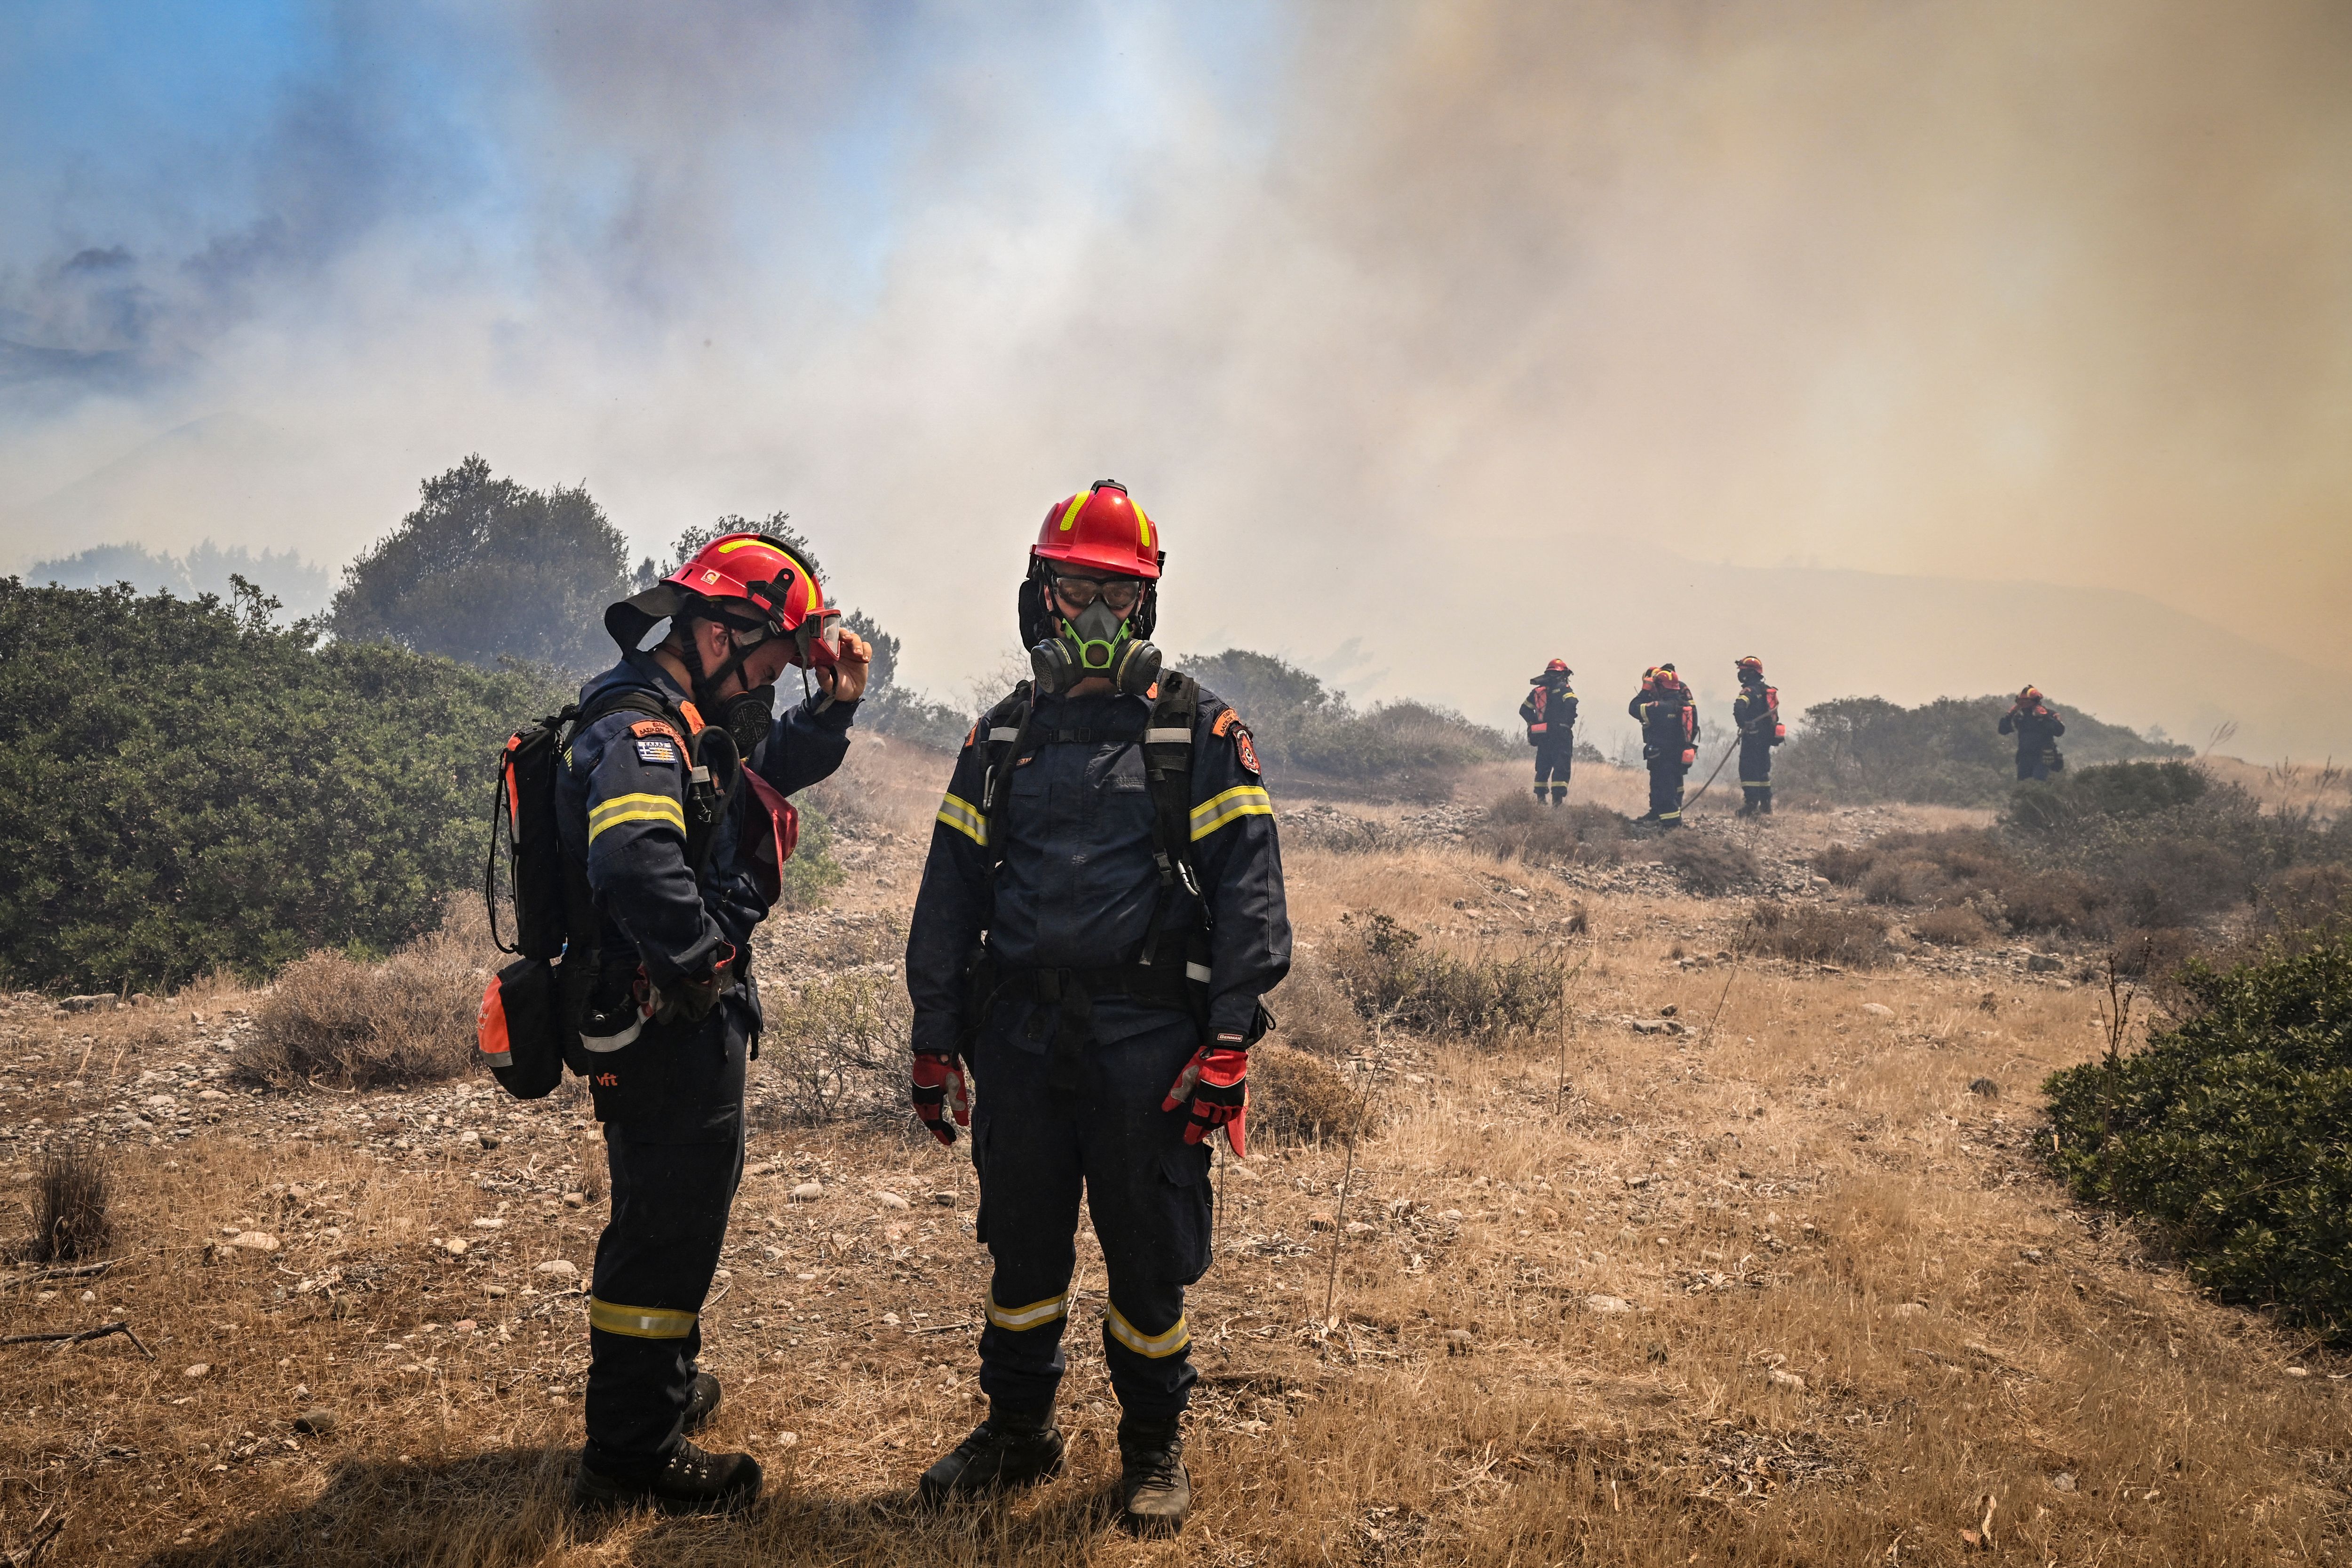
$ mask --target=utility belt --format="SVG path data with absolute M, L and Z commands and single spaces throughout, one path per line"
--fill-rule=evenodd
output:
M 966 973 L 965 1048 L 967 1052 L 1001 1001 L 1034 1003 L 1028 1031 L 1031 1040 L 1049 1043 L 1049 1086 L 1057 1092 L 1074 1093 L 1080 1089 L 1082 1053 L 1095 1038 L 1093 1008 L 1096 1001 L 1112 997 L 1189 1015 L 1197 1027 L 1205 1030 L 1210 975 L 1205 933 L 1161 932 L 1146 951 L 1150 962 L 1089 967 L 1002 967 L 984 945 L 976 950 Z

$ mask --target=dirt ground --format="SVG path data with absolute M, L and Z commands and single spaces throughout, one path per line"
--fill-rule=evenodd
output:
M 1007 1503 L 926 1517 L 908 1506 L 913 1477 L 979 1417 L 972 1349 L 987 1262 L 971 1237 L 971 1168 L 900 1119 L 756 1131 L 705 1340 L 727 1402 L 706 1443 L 750 1448 L 770 1469 L 766 1500 L 734 1521 L 573 1520 L 562 1502 L 580 1435 L 585 1278 L 601 1217 L 601 1147 L 579 1095 L 518 1106 L 483 1080 L 366 1094 L 255 1092 L 226 1071 L 255 998 L 215 984 L 142 1005 L 71 1013 L 26 994 L 0 1014 L 0 1184 L 27 1202 L 39 1149 L 69 1137 L 103 1142 L 117 1183 L 112 1265 L 80 1277 L 4 1276 L 6 1334 L 67 1333 L 123 1321 L 138 1335 L 0 1345 L 0 1551 L 11 1563 L 2274 1563 L 2345 1557 L 2347 1369 L 2250 1314 L 2208 1302 L 2131 1230 L 2070 1205 L 2036 1162 L 2040 1079 L 2100 1048 L 2105 991 L 2077 982 L 2087 955 L 2005 945 L 1845 973 L 1742 954 L 1747 898 L 1686 898 L 1639 867 L 1570 879 L 1429 837 L 1366 853 L 1318 848 L 1304 826 L 1286 852 L 1303 955 L 1333 939 L 1342 915 L 1382 911 L 1465 953 L 1552 948 L 1573 965 L 1567 1028 L 1497 1043 L 1384 1037 L 1340 1064 L 1386 1118 L 1363 1146 L 1262 1147 L 1217 1165 L 1217 1258 L 1189 1307 L 1202 1375 L 1189 1448 L 1199 1506 L 1175 1542 L 1130 1542 L 1110 1521 L 1114 1420 L 1096 1333 L 1100 1255 L 1083 1251 L 1063 1417 L 1073 1442 L 1065 1477 Z M 835 793 L 851 877 L 828 910 L 781 919 L 769 944 L 779 983 L 838 963 L 890 966 L 871 939 L 911 904 L 941 769 L 923 754 L 866 743 Z M 1822 898 L 1803 862 L 1821 844 L 1966 816 L 1898 809 L 1731 821 L 1734 800 L 1703 802 L 1689 832 L 1738 837 L 1796 898 Z M 1638 809 L 1638 778 L 1599 767 L 1579 773 L 1578 796 Z M 1500 767 L 1463 785 L 1470 806 L 1520 781 Z

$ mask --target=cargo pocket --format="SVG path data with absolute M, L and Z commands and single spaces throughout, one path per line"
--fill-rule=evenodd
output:
M 1213 1256 L 1213 1192 L 1208 1176 L 1210 1153 L 1206 1144 L 1180 1143 L 1161 1155 L 1160 1192 L 1165 1209 L 1170 1282 L 1189 1287 L 1205 1273 Z

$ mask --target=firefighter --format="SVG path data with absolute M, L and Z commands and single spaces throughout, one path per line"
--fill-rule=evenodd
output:
M 1529 743 L 1536 748 L 1534 795 L 1538 803 L 1546 798 L 1548 780 L 1551 805 L 1557 808 L 1565 799 L 1570 773 L 1578 700 L 1569 683 L 1572 672 L 1560 658 L 1552 658 L 1540 675 L 1530 680 L 1531 690 L 1520 706 L 1519 716 L 1526 726 Z
M 1628 714 L 1642 725 L 1644 757 L 1650 774 L 1650 811 L 1637 820 L 1672 828 L 1681 825 L 1684 778 L 1695 761 L 1699 728 L 1695 703 L 1672 663 L 1666 663 L 1645 671 L 1641 689 L 1628 704 Z
M 701 1307 L 713 1276 L 743 1160 L 745 1064 L 755 1053 L 761 1016 L 750 971 L 750 935 L 775 900 L 794 819 L 784 795 L 831 775 L 842 760 L 868 669 L 866 643 L 840 629 L 805 553 L 768 536 L 737 533 L 712 542 L 660 584 L 607 608 L 604 624 L 624 653 L 618 664 L 588 682 L 556 783 L 558 837 L 584 874 L 594 941 L 562 966 L 577 991 L 578 1040 L 607 1151 L 611 1214 L 597 1247 L 588 1313 L 591 1360 L 585 1395 L 586 1442 L 572 1496 L 581 1507 L 650 1502 L 669 1511 L 731 1510 L 756 1499 L 762 1472 L 750 1455 L 708 1453 L 687 1438 L 719 1405 L 718 1380 L 698 1370 Z M 774 679 L 793 664 L 814 675 L 815 692 L 778 719 Z M 666 620 L 667 637 L 643 648 Z
M 1999 721 L 1999 733 L 2016 736 L 2016 776 L 2019 781 L 2049 779 L 2053 773 L 2063 771 L 2063 760 L 2055 742 L 2065 731 L 2065 725 L 2037 689 L 2030 684 L 2021 689 L 2010 710 Z
M 1183 1293 L 1211 1262 L 1210 1136 L 1222 1128 L 1234 1154 L 1244 1150 L 1247 1050 L 1271 1021 L 1259 1001 L 1288 971 L 1292 947 L 1274 819 L 1250 731 L 1226 704 L 1161 664 L 1150 642 L 1163 558 L 1156 525 L 1116 481 L 1100 481 L 1048 510 L 1019 593 L 1019 620 L 1035 675 L 979 721 L 958 757 L 939 814 L 908 940 L 915 1110 L 943 1145 L 968 1121 L 981 1196 L 977 1233 L 994 1260 L 978 1350 L 988 1418 L 920 1478 L 919 1497 L 932 1505 L 1036 1481 L 1059 1470 L 1064 1443 L 1055 1419 L 1082 1188 L 1108 1269 L 1100 1343 L 1119 1405 L 1120 1507 L 1128 1528 L 1154 1532 L 1181 1529 L 1192 1499 L 1179 1426 L 1194 1380 Z
M 1740 815 L 1750 816 L 1772 814 L 1773 805 L 1771 778 L 1772 751 L 1785 741 L 1786 730 L 1780 717 L 1777 689 L 1766 683 L 1760 659 L 1751 655 L 1737 661 L 1736 671 L 1740 689 L 1734 704 L 1734 721 L 1738 732 L 1740 780 L 1744 797 Z

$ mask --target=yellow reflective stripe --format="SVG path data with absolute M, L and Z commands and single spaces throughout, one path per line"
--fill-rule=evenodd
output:
M 678 802 L 667 796 L 649 794 L 631 794 L 609 798 L 592 808 L 589 814 L 589 842 L 593 844 L 596 837 L 607 828 L 633 821 L 660 821 L 684 834 L 685 830 L 682 808 Z
M 984 848 L 987 842 L 987 827 L 985 819 L 972 805 L 950 792 L 945 795 L 936 817 L 937 821 L 964 834 Z
M 1129 503 L 1135 511 L 1139 521 L 1139 542 L 1141 546 L 1148 548 L 1152 546 L 1151 525 L 1140 504 L 1135 501 L 1129 497 Z
M 1246 816 L 1274 814 L 1270 797 L 1261 785 L 1242 785 L 1229 789 L 1193 807 L 1190 815 L 1192 841 L 1198 842 L 1228 823 Z
M 1090 498 L 1092 491 L 1081 491 L 1073 497 L 1062 518 L 1058 531 L 1069 531 L 1074 526 L 1076 518 L 1087 500 Z
M 1107 1309 L 1104 1321 L 1107 1331 L 1121 1344 L 1139 1354 L 1153 1359 L 1164 1358 L 1185 1349 L 1189 1343 L 1189 1331 L 1181 1314 L 1172 1327 L 1158 1336 L 1146 1336 L 1137 1330 L 1114 1306 Z
M 590 1321 L 592 1328 L 627 1336 L 650 1339 L 683 1339 L 694 1331 L 698 1315 L 692 1311 L 625 1306 L 604 1301 L 591 1296 Z
M 1067 1310 L 1066 1292 L 1021 1308 L 1006 1309 L 996 1303 L 992 1291 L 985 1300 L 985 1311 L 990 1322 L 1000 1328 L 1013 1331 L 1028 1329 L 1066 1316 Z

